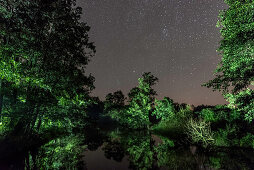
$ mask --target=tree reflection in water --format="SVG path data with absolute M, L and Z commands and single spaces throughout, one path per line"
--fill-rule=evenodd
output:
M 193 170 L 200 169 L 253 169 L 254 165 L 254 154 L 252 150 L 226 149 L 221 148 L 214 151 L 206 151 L 196 147 L 197 146 L 189 146 L 181 147 L 175 146 L 173 141 L 165 137 L 153 135 L 148 131 L 131 131 L 125 132 L 116 130 L 108 132 L 104 132 L 98 128 L 94 128 L 93 126 L 86 127 L 84 133 L 79 133 L 67 136 L 63 136 L 52 140 L 39 148 L 34 149 L 12 158 L 0 159 L 0 169 L 83 169 L 87 169 L 87 164 L 98 164 L 105 165 L 105 169 L 112 167 L 121 167 L 121 169 L 142 169 L 146 170 L 153 169 L 189 169 Z M 95 160 L 92 162 L 86 162 L 91 155 L 85 154 L 91 152 L 98 157 L 103 157 L 106 159 Z

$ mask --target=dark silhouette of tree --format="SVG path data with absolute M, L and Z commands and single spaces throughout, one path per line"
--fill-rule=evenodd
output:
M 118 109 L 122 108 L 125 104 L 125 102 L 126 98 L 121 90 L 119 90 L 113 93 L 113 94 L 111 93 L 107 94 L 106 97 L 105 101 L 104 106 L 106 112 L 112 109 Z
M 104 154 L 107 159 L 111 159 L 111 158 L 116 161 L 119 162 L 121 162 L 124 156 L 124 149 L 121 143 L 117 140 L 111 140 L 113 141 L 109 140 L 111 141 L 106 142 L 105 146 L 101 149 L 104 151 Z

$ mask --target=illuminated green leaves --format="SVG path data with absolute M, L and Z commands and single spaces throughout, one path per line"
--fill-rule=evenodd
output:
M 254 100 L 253 89 L 248 89 L 251 85 L 254 80 L 254 2 L 250 0 L 226 0 L 225 2 L 229 5 L 228 9 L 219 14 L 220 19 L 217 24 L 217 25 L 221 30 L 222 39 L 218 50 L 222 56 L 222 59 L 215 72 L 216 74 L 214 79 L 205 84 L 205 86 L 214 88 L 212 90 L 222 90 L 225 97 L 229 102 L 229 107 L 236 109 L 241 112 L 244 116 L 247 121 L 252 121 L 254 117 Z
M 173 117 L 175 116 L 176 111 L 173 104 L 173 100 L 167 97 L 163 97 L 165 98 L 163 100 L 159 100 L 155 99 L 155 110 L 153 111 L 153 115 L 154 115 L 158 118 L 156 119 L 161 119 L 161 121 L 169 120 Z
M 236 110 L 241 112 L 244 113 L 245 120 L 249 121 L 250 123 L 254 118 L 254 91 L 250 89 L 246 89 L 248 90 L 241 91 L 240 93 L 234 95 L 229 93 L 230 94 L 225 95 L 225 97 L 228 101 L 229 103 L 229 107 Z
M 223 56 L 220 64 L 216 70 L 217 75 L 215 79 L 208 82 L 205 86 L 209 87 L 213 87 L 214 90 L 222 90 L 226 93 L 231 85 L 233 86 L 232 92 L 236 93 L 248 87 L 254 79 L 254 1 L 242 1 L 238 0 L 236 1 L 225 1 L 229 3 L 229 8 L 220 14 L 220 20 L 217 25 L 221 30 L 222 39 L 218 50 L 221 54 Z
M 152 105 L 154 101 L 154 97 L 156 93 L 152 88 L 151 86 L 155 85 L 158 80 L 158 78 L 154 77 L 149 71 L 148 73 L 144 73 L 141 78 L 138 79 L 139 83 L 138 87 L 133 88 L 128 95 L 129 95 L 130 101 L 128 109 L 127 108 L 128 124 L 133 128 L 147 128 L 151 124 L 149 120 L 149 117 L 152 113 Z

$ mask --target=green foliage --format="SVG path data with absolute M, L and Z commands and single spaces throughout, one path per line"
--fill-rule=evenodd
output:
M 231 82 L 233 87 L 233 94 L 249 86 L 254 79 L 253 71 L 254 61 L 253 55 L 254 53 L 253 49 L 254 45 L 253 37 L 254 33 L 254 22 L 253 18 L 254 14 L 254 1 L 245 1 L 237 0 L 235 1 L 226 1 L 230 8 L 220 13 L 220 19 L 217 25 L 220 27 L 223 39 L 220 44 L 219 50 L 223 56 L 220 64 L 216 70 L 216 73 L 223 73 L 218 75 L 217 75 L 215 79 L 206 84 L 206 86 L 211 87 L 215 89 L 221 89 L 227 92 L 227 89 L 230 85 Z
M 93 85 L 94 79 L 91 75 L 85 76 L 85 67 L 90 59 L 95 54 L 95 46 L 89 42 L 88 32 L 90 28 L 84 23 L 80 21 L 82 12 L 81 8 L 75 6 L 75 0 L 63 1 L 51 0 L 53 1 L 22 1 L 24 0 L 10 1 L 0 0 L 1 7 L 0 10 L 0 44 L 1 42 L 0 51 L 0 112 L 8 115 L 15 126 L 14 129 L 21 129 L 28 132 L 40 128 L 46 118 L 57 123 L 59 119 L 80 120 L 85 119 L 85 107 L 91 103 L 89 99 L 89 94 L 94 87 Z M 3 97 L 8 99 L 3 101 Z
M 230 94 L 230 93 L 226 95 L 225 96 L 229 102 L 229 107 L 235 110 L 244 115 L 244 119 L 250 122 L 254 119 L 254 91 L 250 89 L 249 89 L 242 91 L 237 94 Z
M 158 80 L 158 78 L 154 77 L 149 71 L 148 73 L 144 73 L 140 79 L 139 77 L 139 83 L 138 87 L 133 88 L 128 95 L 129 95 L 129 106 L 126 112 L 127 112 L 127 122 L 130 126 L 132 128 L 137 128 L 135 129 L 142 128 L 146 128 L 151 125 L 149 118 L 151 114 L 152 110 L 152 106 L 155 98 L 153 97 L 157 94 L 156 93 L 152 88 L 151 86 L 155 85 L 155 84 Z
M 165 98 L 162 100 L 156 100 L 155 98 L 155 110 L 153 111 L 153 115 L 155 115 L 157 119 L 161 119 L 161 121 L 169 120 L 170 119 L 174 117 L 175 116 L 175 112 L 176 112 L 173 104 L 173 100 L 167 97 L 163 97 Z
M 233 122 L 241 119 L 241 114 L 238 110 L 229 108 L 227 105 L 223 106 L 221 104 L 221 106 L 216 105 L 215 107 L 211 108 L 207 108 L 203 109 L 199 112 L 198 113 L 201 117 L 203 119 L 212 123 L 219 123 L 223 121 L 230 122 L 228 123 L 233 123 Z
M 93 45 L 87 41 L 88 37 L 87 32 L 90 29 L 83 23 L 79 22 L 80 15 L 81 13 L 80 8 L 71 8 L 75 1 L 61 3 L 54 1 L 47 3 L 41 1 L 33 2 L 22 1 L 18 1 L 6 3 L 5 1 L 1 2 L 2 9 L 8 9 L 12 11 L 11 16 L 6 18 L 5 13 L 1 13 L 0 16 L 2 20 L 1 25 L 2 36 L 1 37 L 2 43 L 0 51 L 2 72 L 1 70 L 0 74 L 2 78 L 19 86 L 35 86 L 49 90 L 56 95 L 60 95 L 63 90 L 73 93 L 77 88 L 81 91 L 81 86 L 86 86 L 90 88 L 93 78 L 84 76 L 82 73 L 84 72 L 84 67 L 87 63 L 88 59 L 92 53 L 84 53 L 82 50 L 94 49 Z M 66 88 L 72 85 L 74 89 Z M 26 12 L 26 16 L 22 14 Z
M 227 130 L 219 129 L 219 131 L 215 132 L 214 139 L 215 137 L 215 146 L 229 147 L 230 145 L 230 143 L 227 137 L 228 136 L 228 132 Z
M 190 151 L 185 149 L 187 148 L 182 149 L 178 148 L 173 148 L 169 146 L 166 144 L 162 144 L 157 147 L 156 148 L 157 157 L 158 161 L 157 162 L 159 167 L 162 167 L 166 169 L 187 169 L 185 170 L 193 169 L 197 169 L 196 165 L 197 159 L 196 155 L 194 156 L 189 152 Z
M 246 147 L 253 148 L 254 150 L 254 135 L 250 133 L 247 133 L 246 136 L 242 137 L 240 140 L 240 146 L 242 147 Z
M 245 120 L 252 121 L 254 112 L 253 89 L 245 89 L 253 85 L 254 79 L 254 18 L 254 2 L 250 0 L 226 0 L 225 2 L 229 5 L 228 9 L 221 12 L 219 16 L 220 18 L 217 25 L 221 30 L 220 31 L 223 39 L 221 40 L 219 49 L 218 50 L 222 56 L 222 59 L 220 63 L 215 72 L 217 77 L 204 85 L 208 87 L 211 87 L 215 90 L 223 90 L 223 93 L 230 103 L 230 106 L 233 106 L 243 114 L 245 118 Z M 232 87 L 232 94 L 229 93 L 229 88 Z
M 180 106 L 179 111 L 175 113 L 173 117 L 169 117 L 163 121 L 161 121 L 156 125 L 153 128 L 154 132 L 157 134 L 163 135 L 177 140 L 177 142 L 181 143 L 185 142 L 186 143 L 185 139 L 186 133 L 185 135 L 186 129 L 186 123 L 192 116 L 192 110 L 189 108 L 191 107 L 187 105 L 186 107 L 182 106 Z
M 108 111 L 108 115 L 122 125 L 128 127 L 133 128 L 129 126 L 131 125 L 129 124 L 130 122 L 129 114 L 127 112 L 127 108 L 121 108 L 120 110 L 116 109 L 111 109 L 113 110 Z
M 210 123 L 205 121 L 201 119 L 197 120 L 195 120 L 191 118 L 187 123 L 186 126 L 186 132 L 189 138 L 195 143 L 201 143 L 203 147 L 207 147 L 213 145 L 214 139 L 213 135 L 214 135 L 212 131 L 211 130 Z
M 226 125 L 226 127 L 225 129 L 219 128 L 219 130 L 214 133 L 214 145 L 217 146 L 229 147 L 232 146 L 239 146 L 237 134 L 238 134 L 238 127 L 237 129 L 236 125 Z
M 212 167 L 216 169 L 220 169 L 221 167 L 221 159 L 217 157 L 210 157 L 209 160 Z
M 158 80 L 158 78 L 154 77 L 149 71 L 148 73 L 144 73 L 141 78 L 138 79 L 139 83 L 138 87 L 131 89 L 128 95 L 129 97 L 129 104 L 128 106 L 124 106 L 124 102 L 125 98 L 122 92 L 118 91 L 114 93 L 110 93 L 106 96 L 106 100 L 104 104 L 104 111 L 108 113 L 111 117 L 117 120 L 120 124 L 128 126 L 129 128 L 138 129 L 148 128 L 151 124 L 149 118 L 151 115 L 156 93 L 152 88 L 151 86 L 155 84 Z
M 225 120 L 229 120 L 227 121 L 231 122 L 235 120 L 239 120 L 241 117 L 241 116 L 240 112 L 234 109 L 230 112 L 229 118 Z
M 56 139 L 53 140 L 41 147 L 37 156 L 36 161 L 37 168 L 48 169 L 76 169 L 81 166 L 80 164 L 81 158 L 80 156 L 86 147 L 86 146 L 81 144 L 82 138 L 84 138 L 80 135 L 76 136 L 72 135 L 70 136 L 64 137 Z
M 158 145 L 155 149 L 156 153 L 157 153 L 158 163 L 159 166 L 168 165 L 169 161 L 168 157 L 169 158 L 170 156 L 168 155 L 172 152 L 170 152 L 174 146 L 174 142 L 168 138 L 167 138 L 160 136 L 160 138 L 162 141 L 162 143 Z
M 182 119 L 186 120 L 190 118 L 192 115 L 193 111 L 191 110 L 191 106 L 189 105 L 187 105 L 183 107 L 180 107 L 180 109 L 177 113 L 176 116 L 178 119 Z
M 2 136 L 3 137 L 10 129 L 10 124 L 11 120 L 10 117 L 9 117 L 2 115 L 1 114 L 0 121 L 0 137 L 1 135 L 0 140 Z
M 200 114 L 201 116 L 205 121 L 214 122 L 218 120 L 216 116 L 215 115 L 214 111 L 208 108 L 209 109 L 203 109 Z
M 132 140 L 128 140 L 128 145 L 127 152 L 131 161 L 132 166 L 133 166 L 137 169 L 144 169 L 142 170 L 150 169 L 152 168 L 153 160 L 153 152 L 152 150 L 150 137 L 144 137 L 146 136 L 141 137 L 140 135 L 137 139 L 134 135 L 135 138 L 132 138 Z
M 158 146 L 156 148 L 157 151 L 164 152 L 165 150 L 165 152 L 171 148 L 175 147 L 174 141 L 170 139 L 167 137 L 159 136 L 159 137 L 162 141 L 162 143 L 158 144 Z

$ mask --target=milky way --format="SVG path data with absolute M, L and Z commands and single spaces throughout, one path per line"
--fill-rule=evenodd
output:
M 219 29 L 216 27 L 219 11 L 227 8 L 226 4 L 221 0 L 117 0 L 78 0 L 77 4 L 83 8 L 82 21 L 87 22 L 91 29 L 89 34 L 91 41 L 95 42 L 97 52 L 95 56 L 88 65 L 88 73 L 91 73 L 96 79 L 93 95 L 98 96 L 103 100 L 107 93 L 113 92 L 117 90 L 122 90 L 126 95 L 132 87 L 137 86 L 137 79 L 141 76 L 143 72 L 150 72 L 159 78 L 159 82 L 155 87 L 159 98 L 167 96 L 180 103 L 187 103 L 196 105 L 203 104 L 210 104 L 210 105 L 226 103 L 221 94 L 201 86 L 201 84 L 213 78 L 213 73 L 221 57 L 216 51 L 219 45 L 220 37 Z

